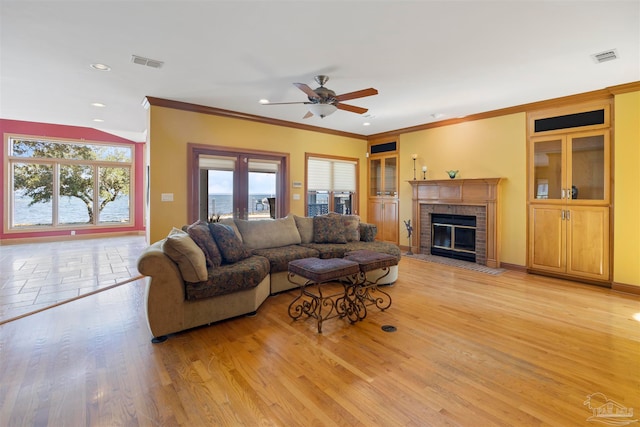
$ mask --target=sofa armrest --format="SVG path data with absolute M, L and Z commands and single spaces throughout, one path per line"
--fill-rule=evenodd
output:
M 180 330 L 184 320 L 185 285 L 177 264 L 166 255 L 163 250 L 164 239 L 155 243 L 145 249 L 138 259 L 137 267 L 139 272 L 147 277 L 145 300 L 147 319 L 150 331 L 154 337 L 164 335 L 167 330 L 172 331 Z
M 360 236 L 360 241 L 369 242 L 373 242 L 377 234 L 377 227 L 375 224 L 360 222 L 359 226 Z

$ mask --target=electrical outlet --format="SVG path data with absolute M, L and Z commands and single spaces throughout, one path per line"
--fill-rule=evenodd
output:
M 77 233 L 75 232 L 77 231 L 73 230 L 69 233 L 73 236 Z

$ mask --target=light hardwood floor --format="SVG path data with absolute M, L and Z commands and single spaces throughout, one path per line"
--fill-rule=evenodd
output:
M 635 419 L 640 418 L 640 298 L 596 287 L 512 271 L 495 276 L 403 258 L 397 283 L 388 289 L 394 303 L 386 312 L 371 310 L 365 320 L 352 325 L 342 319 L 327 320 L 320 335 L 313 320 L 290 321 L 286 311 L 294 291 L 270 297 L 253 317 L 242 317 L 171 336 L 164 344 L 152 344 L 144 318 L 143 280 L 0 326 L 0 426 L 138 426 L 270 426 L 495 426 L 588 426 L 593 412 L 583 404 L 589 394 L 600 392 L 621 405 L 635 410 Z M 383 332 L 382 325 L 396 325 L 397 332 Z

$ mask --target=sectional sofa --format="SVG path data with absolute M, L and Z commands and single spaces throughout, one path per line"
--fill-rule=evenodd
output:
M 145 300 L 148 325 L 155 342 L 164 340 L 167 335 L 195 327 L 242 315 L 254 313 L 269 296 L 297 287 L 288 277 L 288 263 L 293 260 L 311 257 L 328 258 L 343 257 L 347 252 L 364 249 L 390 254 L 400 258 L 400 249 L 395 245 L 375 240 L 377 230 L 375 225 L 361 222 L 359 216 L 332 213 L 313 217 L 301 217 L 290 215 L 284 218 L 252 221 L 235 219 L 229 219 L 216 223 L 197 222 L 181 229 L 174 228 L 166 238 L 152 244 L 138 258 L 138 271 L 147 277 Z M 393 266 L 388 275 L 379 280 L 381 285 L 394 283 L 397 278 L 397 266 Z M 384 275 L 386 271 L 369 272 L 369 278 L 374 280 Z

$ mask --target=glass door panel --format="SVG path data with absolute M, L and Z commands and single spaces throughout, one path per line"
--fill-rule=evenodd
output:
M 586 200 L 604 200 L 605 196 L 605 145 L 604 134 L 576 137 L 571 139 L 571 176 L 569 180 L 571 184 L 571 199 Z
M 370 159 L 369 164 L 369 172 L 370 186 L 369 184 L 370 192 L 370 196 L 374 197 L 377 196 L 382 196 L 383 189 L 382 188 L 382 159 Z
M 563 139 L 555 139 L 553 140 L 542 140 L 534 141 L 533 166 L 533 194 L 535 199 L 551 199 L 560 200 L 562 197 L 562 189 L 563 179 L 562 175 L 563 167 Z
M 234 184 L 236 164 L 236 157 L 208 156 L 200 156 L 199 160 L 200 176 L 200 213 L 199 218 L 205 221 L 210 220 L 215 220 L 219 218 L 230 218 L 234 216 L 234 196 L 235 188 Z
M 388 157 L 384 159 L 384 195 L 396 197 L 397 195 L 396 164 L 397 160 L 396 157 Z
M 249 159 L 248 162 L 248 219 L 254 219 L 277 218 L 276 198 L 277 180 L 280 163 L 279 161 L 273 161 L 253 159 Z

